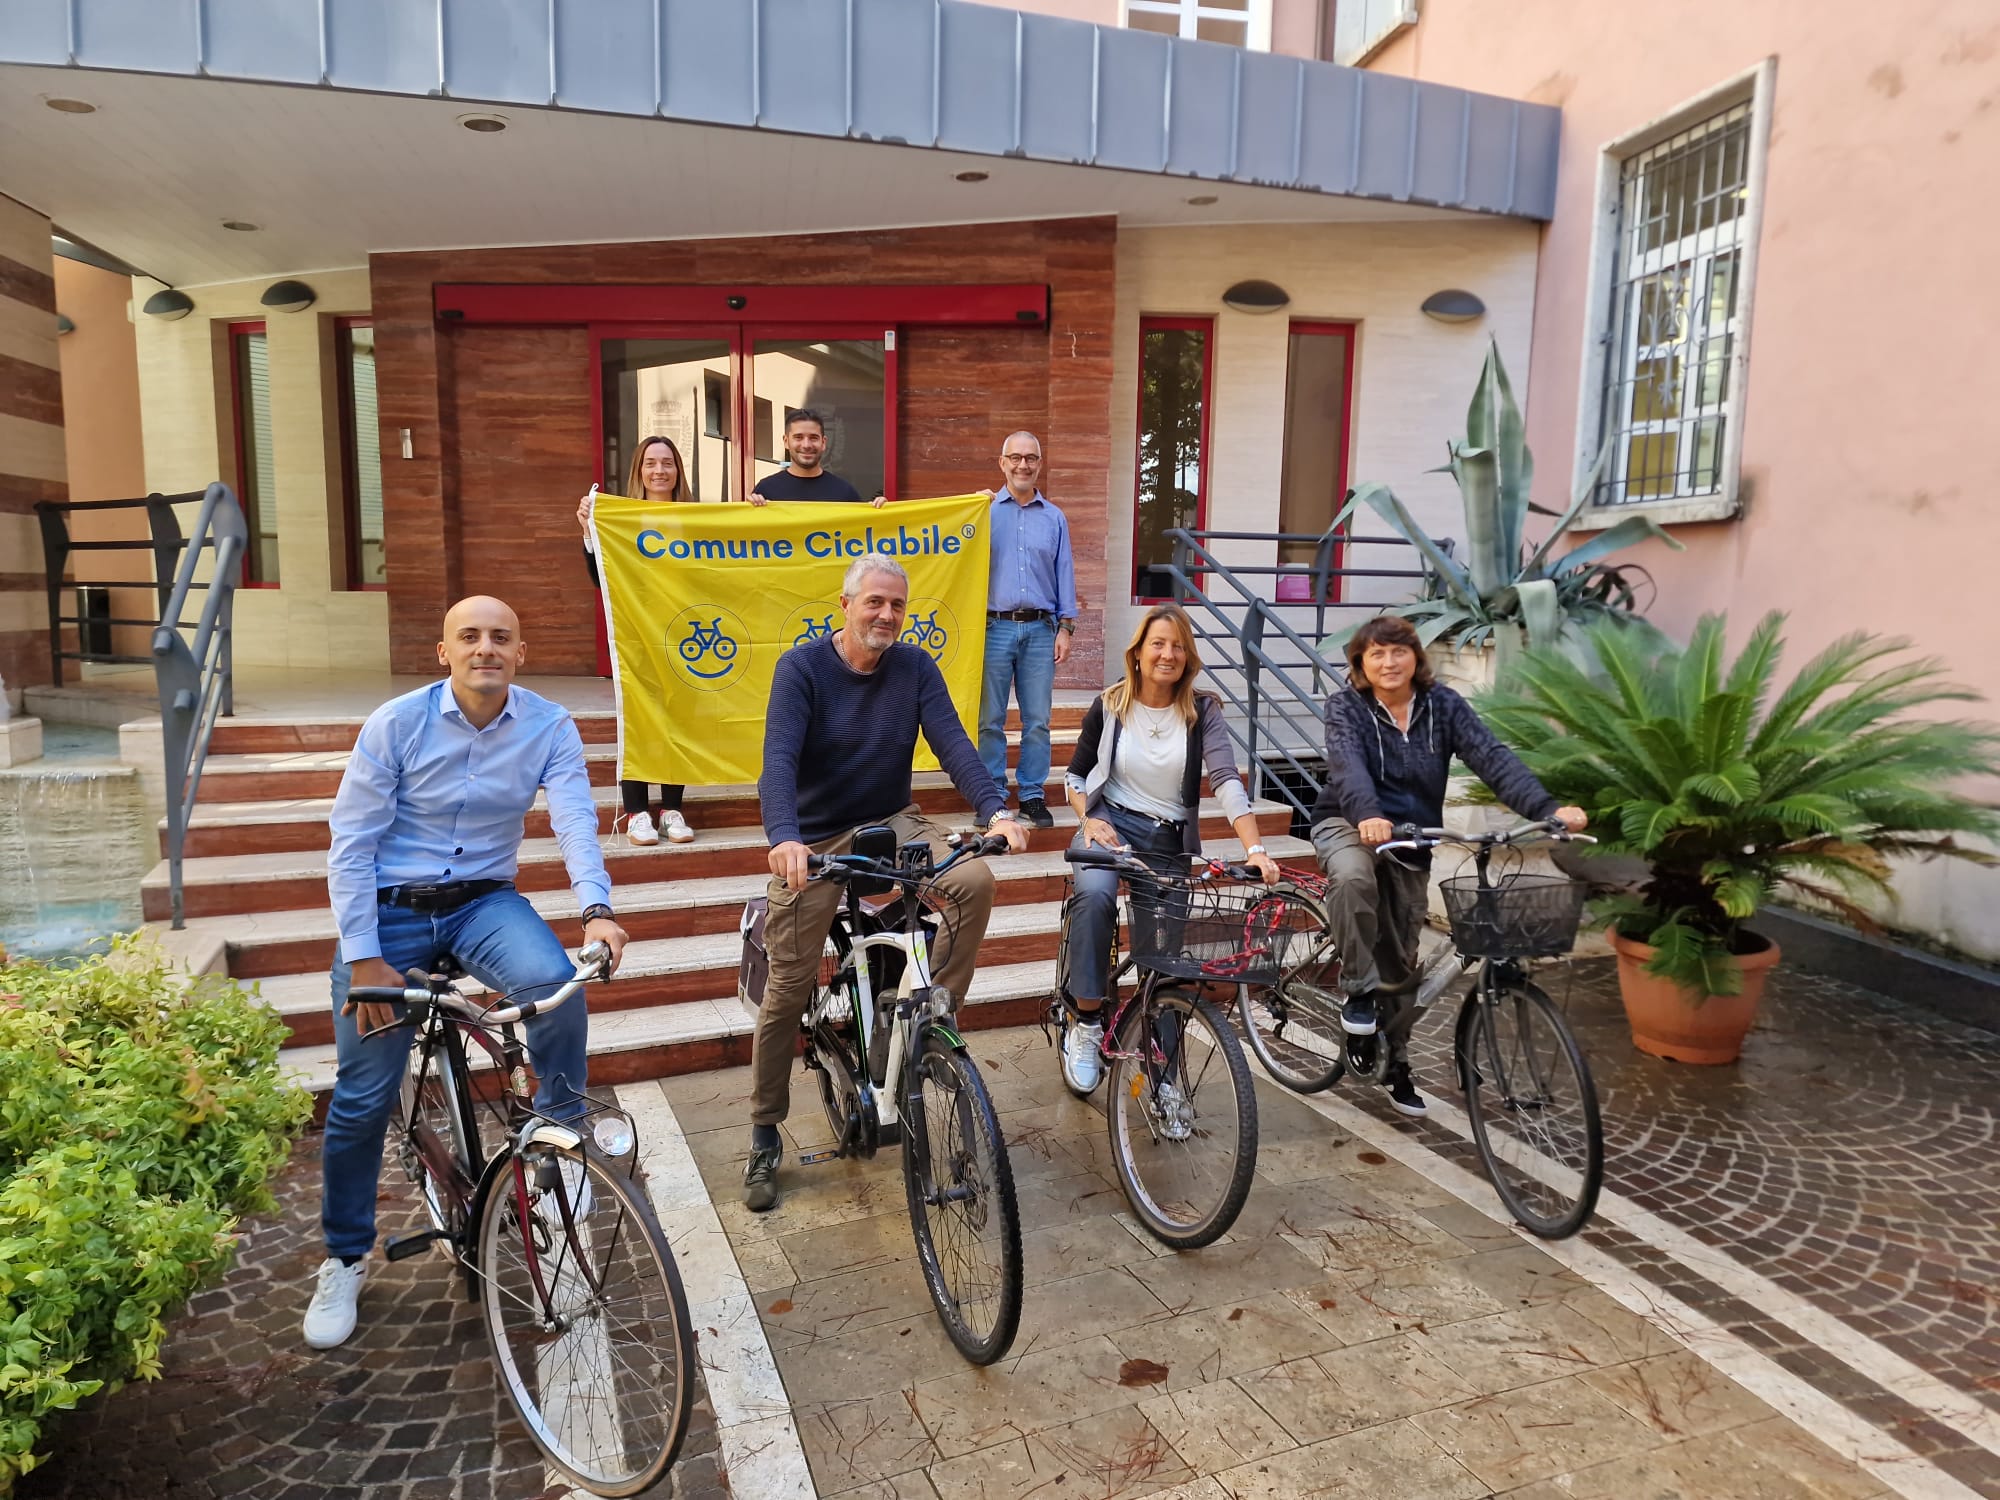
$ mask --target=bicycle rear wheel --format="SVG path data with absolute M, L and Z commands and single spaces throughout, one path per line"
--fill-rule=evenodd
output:
M 1468 1020 L 1457 1028 L 1457 1062 L 1474 1140 L 1491 1181 L 1511 1214 L 1530 1232 L 1547 1239 L 1574 1234 L 1593 1213 L 1603 1178 L 1603 1139 L 1598 1102 L 1587 1062 L 1563 1015 L 1537 986 L 1519 981 L 1477 987 L 1467 998 Z
M 630 1496 L 651 1487 L 671 1465 L 686 1431 L 693 1393 L 695 1346 L 681 1281 L 666 1239 L 642 1193 L 590 1152 L 536 1144 L 525 1154 L 508 1155 L 496 1168 L 482 1207 L 479 1233 L 481 1305 L 502 1384 L 548 1461 L 593 1495 Z
M 991 1364 L 1008 1351 L 1020 1322 L 1024 1284 L 1020 1223 L 1010 1160 L 987 1089 L 973 1061 L 934 1028 L 927 1031 L 903 1093 L 904 1173 L 911 1222 L 927 1287 L 949 1337 L 965 1358 L 978 1365 Z
M 402 1083 L 399 1118 L 404 1127 L 400 1148 L 401 1166 L 420 1192 L 432 1227 L 449 1237 L 434 1242 L 445 1258 L 456 1259 L 466 1230 L 466 1210 L 483 1164 L 462 1054 L 456 1036 L 441 1033 L 433 1047 L 412 1047 Z
M 1257 1118 L 1252 1079 L 1237 1036 L 1208 1001 L 1182 990 L 1159 990 L 1129 1006 L 1119 1026 L 1108 1071 L 1106 1109 L 1114 1167 L 1135 1216 L 1160 1241 L 1178 1250 L 1208 1245 L 1231 1227 L 1248 1194 L 1256 1164 Z

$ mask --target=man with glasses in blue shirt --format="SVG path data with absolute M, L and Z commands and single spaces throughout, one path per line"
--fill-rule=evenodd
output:
M 567 982 L 574 968 L 559 938 L 514 884 L 526 816 L 541 789 L 583 919 L 584 942 L 604 941 L 615 970 L 627 940 L 609 905 L 610 885 L 598 840 L 598 818 L 578 729 L 566 708 L 512 684 L 526 656 L 518 619 L 501 600 L 475 595 L 450 609 L 437 650 L 448 677 L 388 702 L 364 722 L 333 805 L 327 882 L 340 936 L 331 975 L 338 1067 L 322 1145 L 322 1226 L 326 1250 L 302 1333 L 308 1346 L 330 1349 L 352 1335 L 367 1256 L 375 1241 L 375 1208 L 386 1131 L 403 1079 L 413 1033 L 398 1025 L 400 1006 L 349 1001 L 351 986 L 401 986 L 406 969 L 432 971 L 451 959 L 492 991 L 523 1002 L 543 998 Z M 525 1024 L 527 1045 L 538 1080 L 535 1109 L 571 1119 L 585 1109 L 587 1019 L 582 995 Z
M 1037 489 L 1044 456 L 1037 436 L 1020 430 L 1004 441 L 1000 462 L 1004 485 L 995 492 L 990 510 L 990 577 L 979 739 L 980 758 L 1004 792 L 1007 780 L 1005 718 L 1011 689 L 1017 700 L 1023 729 L 1015 782 L 1022 817 L 1036 828 L 1054 827 L 1045 799 L 1050 765 L 1050 721 L 1056 668 L 1066 660 L 1076 626 L 1077 604 L 1074 568 L 1067 517 Z

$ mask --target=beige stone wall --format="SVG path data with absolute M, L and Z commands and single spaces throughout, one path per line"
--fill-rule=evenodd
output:
M 1357 324 L 1352 402 L 1350 482 L 1387 482 L 1433 534 L 1462 534 L 1457 492 L 1449 476 L 1425 473 L 1440 464 L 1446 438 L 1459 434 L 1489 335 L 1496 336 L 1524 401 L 1539 229 L 1533 224 L 1470 218 L 1432 224 L 1123 229 L 1119 239 L 1114 378 L 1110 395 L 1112 444 L 1106 662 L 1112 665 L 1142 610 L 1130 605 L 1141 316 L 1213 316 L 1208 528 L 1271 531 L 1278 525 L 1289 329 L 1293 320 Z M 1276 314 L 1239 314 L 1220 305 L 1223 290 L 1245 277 L 1272 280 L 1291 294 L 1291 305 Z M 1419 312 L 1424 298 L 1446 287 L 1475 291 L 1488 305 L 1484 319 L 1461 325 L 1440 324 Z M 1269 564 L 1268 549 L 1221 543 L 1223 561 Z M 1394 566 L 1411 566 L 1406 552 L 1373 556 Z M 1371 515 L 1359 533 L 1382 534 Z
M 240 590 L 236 602 L 234 649 L 237 663 L 386 671 L 388 663 L 387 595 L 336 589 L 328 516 L 339 503 L 339 490 L 336 393 L 326 382 L 334 318 L 369 312 L 367 270 L 300 272 L 319 298 L 310 309 L 290 314 L 264 309 L 258 299 L 274 278 L 183 288 L 195 302 L 195 312 L 177 322 L 141 317 L 136 329 L 144 427 L 147 487 L 165 493 L 197 491 L 229 472 L 227 400 L 225 326 L 232 321 L 265 321 L 271 370 L 273 439 L 280 559 L 278 588 Z M 159 286 L 140 279 L 134 293 L 141 305 Z
M 10 703 L 18 707 L 21 689 L 49 681 L 48 633 L 43 551 L 34 504 L 67 499 L 50 225 L 43 215 L 0 194 L 0 671 Z

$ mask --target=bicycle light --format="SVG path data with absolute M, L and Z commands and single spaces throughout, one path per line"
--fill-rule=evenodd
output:
M 631 1152 L 636 1144 L 635 1132 L 629 1121 L 620 1116 L 606 1115 L 601 1117 L 594 1123 L 593 1136 L 597 1146 L 606 1156 L 621 1157 Z

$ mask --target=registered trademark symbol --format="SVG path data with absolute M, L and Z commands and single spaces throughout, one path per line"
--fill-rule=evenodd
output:
M 969 539 L 975 537 L 977 528 L 973 523 L 967 523 L 961 527 L 961 533 L 964 538 Z

